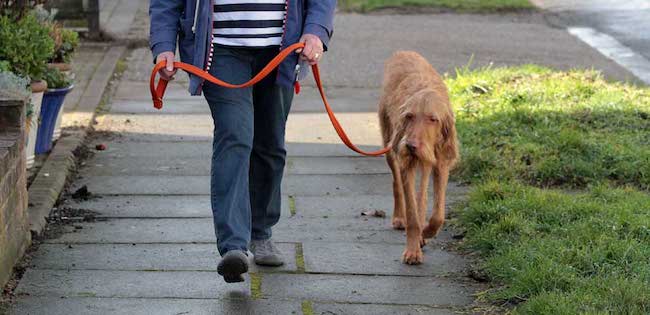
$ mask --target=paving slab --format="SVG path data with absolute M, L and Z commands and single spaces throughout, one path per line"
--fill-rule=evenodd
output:
M 214 244 L 216 240 L 212 219 L 207 218 L 185 219 L 118 219 L 88 223 L 81 223 L 64 227 L 64 234 L 58 238 L 46 240 L 47 243 L 62 243 L 66 244 L 85 243 L 122 243 L 126 244 L 139 243 L 205 243 Z M 360 219 L 354 220 L 331 218 L 290 218 L 281 220 L 274 228 L 274 240 L 278 242 L 302 242 L 313 241 L 348 242 L 404 244 L 405 237 L 403 231 L 396 231 L 391 228 L 389 219 L 376 219 L 370 220 Z
M 392 216 L 394 205 L 392 193 L 380 195 L 337 196 L 295 196 L 296 212 L 300 216 L 313 217 L 329 216 L 336 217 L 357 217 L 363 212 L 371 210 L 380 210 L 385 211 L 388 217 Z M 452 210 L 453 206 L 465 198 L 467 187 L 461 186 L 452 186 L 447 193 L 447 203 L 448 211 Z M 433 197 L 431 194 L 428 199 L 428 210 L 430 214 L 433 203 Z
M 74 298 L 42 297 L 21 296 L 17 298 L 14 312 L 10 313 L 16 315 L 35 315 L 39 314 L 56 315 L 82 314 L 105 315 L 121 315 L 125 314 L 136 315 L 148 315 L 152 314 L 163 315 L 198 314 L 202 315 L 279 314 L 301 314 L 301 306 L 299 302 L 293 301 L 275 301 L 242 299 L 147 299 L 131 298 L 127 299 L 109 298 Z
M 346 315 L 350 314 L 361 315 L 392 315 L 396 314 L 407 315 L 447 315 L 458 314 L 452 310 L 441 308 L 433 308 L 425 306 L 409 306 L 387 305 L 357 304 L 325 303 L 316 303 L 312 305 L 312 307 L 315 314 L 340 315 Z
M 101 14 L 102 20 L 101 26 L 103 31 L 108 33 L 111 36 L 115 38 L 120 38 L 125 37 L 128 33 L 134 20 L 136 14 L 141 5 L 141 2 L 129 0 L 116 0 L 112 2 L 119 2 L 110 12 L 109 14 Z M 101 11 L 105 11 L 103 8 Z
M 153 107 L 150 96 L 145 93 L 126 98 L 127 88 L 122 86 L 118 93 L 117 99 L 110 106 L 111 113 L 154 113 L 162 115 L 175 114 L 201 114 L 210 115 L 209 107 L 204 97 L 192 97 L 188 96 L 184 86 L 174 84 L 174 91 L 170 90 L 170 94 L 165 96 L 163 109 L 159 110 Z M 381 91 L 377 88 L 363 88 L 329 87 L 326 91 L 326 95 L 334 113 L 349 112 L 376 112 Z M 319 92 L 316 88 L 307 86 L 294 98 L 291 109 L 291 113 L 321 112 L 325 111 Z M 142 86 L 142 82 L 133 83 Z M 186 77 L 182 75 L 178 77 Z
M 461 256 L 429 246 L 424 248 L 424 263 L 417 266 L 404 265 L 400 259 L 404 249 L 404 245 L 341 243 L 308 242 L 303 244 L 303 249 L 306 271 L 312 273 L 354 274 L 375 275 L 399 275 L 422 276 L 437 276 L 463 273 L 467 267 L 467 262 Z
M 153 103 L 151 103 L 151 96 L 149 88 L 149 84 L 148 80 L 139 80 L 135 81 L 131 80 L 121 80 L 116 89 L 113 100 L 120 100 L 124 99 L 131 100 L 148 100 L 151 104 L 149 106 L 153 107 Z M 201 100 L 203 97 L 194 97 L 189 95 L 186 82 L 179 82 L 174 80 L 167 87 L 165 95 L 165 102 L 181 99 L 188 100 Z M 150 64 L 151 68 L 153 68 L 153 64 Z
M 162 156 L 157 158 L 145 157 L 123 157 L 117 158 L 109 154 L 96 154 L 95 158 L 86 162 L 85 166 L 81 171 L 81 176 L 102 176 L 111 175 L 115 176 L 154 175 L 165 175 L 169 176 L 188 175 L 194 176 L 209 175 L 211 171 L 211 157 L 207 156 L 199 157 L 191 157 L 180 159 L 176 157 L 168 157 Z M 389 174 L 390 171 L 383 158 L 363 157 L 296 157 L 288 156 L 285 169 L 286 174 Z
M 212 117 L 205 114 L 192 114 L 162 115 L 151 113 L 153 114 L 111 114 L 98 118 L 99 123 L 95 127 L 96 131 L 103 132 L 120 133 L 122 138 L 132 141 L 204 141 L 212 139 L 213 127 Z M 295 113 L 290 115 L 287 123 L 286 140 L 288 142 L 339 144 L 341 141 L 331 124 L 326 113 Z M 344 128 L 350 138 L 356 145 L 382 145 L 381 136 L 376 112 L 365 112 L 363 113 L 339 113 L 337 118 Z
M 89 210 L 98 212 L 97 216 L 101 217 L 124 218 L 170 218 L 174 217 L 183 218 L 212 218 L 212 214 L 209 195 L 203 196 L 103 196 L 84 201 L 65 200 L 60 207 L 67 208 Z M 282 217 L 291 217 L 288 196 L 284 195 L 282 201 Z
M 464 283 L 443 278 L 417 277 L 369 276 L 341 275 L 333 275 L 269 274 L 264 276 L 262 286 L 262 294 L 270 299 L 277 298 L 306 299 L 319 302 L 370 303 L 424 305 L 448 307 L 468 305 L 473 302 L 472 292 L 476 289 Z
M 37 269 L 77 270 L 108 270 L 131 271 L 215 271 L 220 260 L 215 244 L 195 244 L 187 243 L 185 244 L 77 244 L 73 245 L 57 244 L 42 244 L 30 263 L 30 267 Z M 280 271 L 296 271 L 295 252 L 295 244 L 282 243 L 277 246 L 286 256 L 286 265 L 271 269 L 257 266 L 251 261 L 251 271 L 256 272 L 261 270 Z
M 209 195 L 210 176 L 92 176 L 77 181 L 72 188 L 87 185 L 90 192 L 99 195 Z M 335 175 L 292 175 L 283 180 L 282 192 L 288 195 L 301 196 L 324 196 L 335 195 L 339 196 L 376 195 L 392 195 L 392 178 L 385 174 L 337 174 Z M 456 184 L 450 182 L 449 191 L 455 190 Z
M 22 295 L 56 297 L 96 297 L 119 298 L 176 298 L 199 299 L 242 298 L 250 296 L 249 290 L 250 284 L 247 276 L 245 282 L 234 284 L 226 284 L 216 272 L 177 271 L 171 272 L 164 272 L 152 271 L 148 272 L 132 271 L 76 270 L 69 271 L 61 270 L 47 270 L 29 269 L 24 275 L 16 290 L 16 295 Z
M 212 153 L 212 140 L 189 142 L 190 141 L 176 142 L 132 142 L 111 133 L 104 136 L 98 136 L 92 143 L 98 143 L 109 142 L 106 151 L 96 152 L 96 156 L 100 156 L 104 155 L 116 159 L 128 157 L 147 157 L 153 160 L 161 157 L 182 159 L 185 158 L 210 158 Z M 289 157 L 298 157 L 302 156 L 311 157 L 359 157 L 359 154 L 355 153 L 342 144 L 319 144 L 295 142 L 287 142 L 286 147 Z M 359 146 L 365 150 L 378 150 L 379 146 Z

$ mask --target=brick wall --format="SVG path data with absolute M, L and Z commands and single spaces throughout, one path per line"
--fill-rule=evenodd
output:
M 2 287 L 10 277 L 13 267 L 23 254 L 31 239 L 27 217 L 27 203 L 25 147 L 25 108 L 26 100 L 10 100 L 0 98 L 0 287 Z

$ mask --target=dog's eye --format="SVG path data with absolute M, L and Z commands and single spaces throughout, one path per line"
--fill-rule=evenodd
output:
M 415 116 L 411 113 L 407 113 L 406 115 L 405 113 L 405 119 L 408 120 L 412 120 L 414 117 Z
M 432 116 L 428 118 L 430 119 L 429 120 L 432 122 L 437 122 L 439 121 L 438 118 Z

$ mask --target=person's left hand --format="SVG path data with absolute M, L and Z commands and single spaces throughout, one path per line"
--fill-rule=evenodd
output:
M 302 49 L 297 49 L 296 52 L 300 54 L 301 60 L 306 60 L 311 65 L 316 65 L 322 56 L 324 51 L 322 42 L 318 36 L 311 34 L 305 34 L 300 38 L 299 42 L 304 43 L 305 47 Z

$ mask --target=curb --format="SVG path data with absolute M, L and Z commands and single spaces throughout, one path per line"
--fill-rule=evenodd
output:
M 80 129 L 60 138 L 50 153 L 28 190 L 28 222 L 33 236 L 41 234 L 47 223 L 47 217 L 62 193 L 70 176 L 76 168 L 77 157 L 75 153 L 82 147 L 88 134 L 92 131 L 97 109 L 102 104 L 102 96 L 108 85 L 118 62 L 126 50 L 126 46 L 109 46 L 101 62 L 95 69 L 85 90 L 79 100 L 77 111 L 72 113 L 81 115 Z

